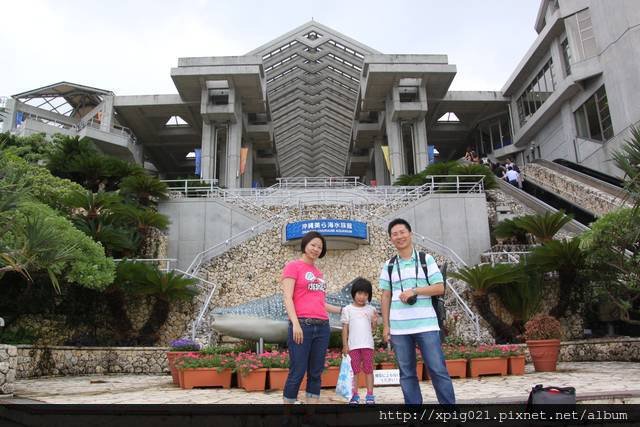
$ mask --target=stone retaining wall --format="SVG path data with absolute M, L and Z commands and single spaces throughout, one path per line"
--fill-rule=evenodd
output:
M 145 374 L 160 374 L 169 372 L 166 357 L 167 348 L 161 347 L 73 347 L 65 346 L 37 347 L 25 345 L 17 345 L 17 371 L 16 375 L 18 379 L 31 378 L 46 376 L 65 376 L 114 373 Z
M 0 344 L 0 395 L 9 395 L 13 393 L 14 389 L 14 384 L 16 377 L 17 351 L 16 346 Z
M 13 346 L 0 345 L 0 393 L 12 393 L 14 376 L 20 379 L 48 376 L 66 376 L 116 373 L 141 374 L 162 374 L 169 373 L 165 354 L 168 348 L 130 347 L 36 347 L 23 345 Z M 640 338 L 631 338 L 625 337 L 561 342 L 560 362 L 608 361 L 640 362 Z M 526 351 L 527 362 L 531 362 L 528 351 Z M 5 369 L 9 374 L 1 374 Z

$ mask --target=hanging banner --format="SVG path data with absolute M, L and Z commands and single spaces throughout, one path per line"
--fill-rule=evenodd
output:
M 388 146 L 381 146 L 381 147 L 385 161 L 387 168 L 390 172 L 392 176 L 393 175 L 393 171 L 391 165 L 390 157 L 389 148 Z
M 247 160 L 248 152 L 248 148 L 245 147 L 240 149 L 240 175 L 244 174 Z
M 429 145 L 427 146 L 428 158 L 428 164 L 430 164 L 434 163 L 435 159 L 435 150 L 434 152 L 435 147 L 433 145 Z
M 200 176 L 201 172 L 201 149 L 196 148 L 194 151 L 195 155 L 195 175 Z

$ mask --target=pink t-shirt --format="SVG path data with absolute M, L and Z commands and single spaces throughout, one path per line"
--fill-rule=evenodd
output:
M 326 285 L 323 279 L 323 274 L 313 265 L 308 264 L 301 260 L 297 260 L 287 263 L 283 271 L 282 278 L 293 278 L 295 281 L 293 296 L 293 301 L 296 312 L 297 318 L 305 318 L 328 319 L 328 315 L 325 307 L 325 301 Z

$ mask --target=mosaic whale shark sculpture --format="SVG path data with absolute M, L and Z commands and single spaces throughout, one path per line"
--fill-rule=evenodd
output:
M 265 342 L 276 343 L 283 343 L 287 341 L 288 325 L 288 318 L 281 293 L 272 296 L 254 300 L 237 306 L 213 309 L 211 326 L 222 334 L 242 339 L 255 340 L 262 338 Z M 326 295 L 326 303 L 342 307 L 352 303 L 351 289 L 352 281 L 339 291 Z M 332 331 L 340 331 L 341 327 L 339 315 L 330 313 L 329 318 Z M 374 300 L 370 303 L 380 312 L 380 303 Z

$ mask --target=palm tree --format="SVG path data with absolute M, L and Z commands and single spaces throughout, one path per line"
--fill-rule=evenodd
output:
M 47 168 L 51 171 L 53 175 L 64 178 L 72 178 L 72 174 L 69 168 L 69 163 L 78 156 L 95 154 L 97 152 L 88 138 L 79 139 L 79 137 L 56 136 L 53 141 L 54 149 L 48 154 L 47 163 Z
M 148 318 L 138 334 L 138 343 L 145 345 L 153 345 L 158 341 L 160 328 L 165 324 L 171 309 L 171 302 L 182 300 L 187 301 L 192 299 L 198 292 L 196 287 L 197 279 L 189 278 L 174 272 L 161 272 L 155 266 L 143 263 L 123 262 L 119 270 L 126 282 L 127 291 L 139 296 L 152 296 L 155 300 Z
M 524 324 L 535 314 L 539 312 L 540 305 L 542 301 L 543 294 L 542 275 L 534 271 L 528 271 L 526 280 L 496 286 L 493 290 L 498 296 L 502 304 L 512 316 L 514 320 L 513 324 L 520 333 L 524 332 Z
M 168 189 L 167 185 L 156 178 L 145 174 L 129 176 L 123 179 L 120 184 L 120 190 L 122 194 L 131 196 L 141 205 L 147 207 L 156 205 L 159 200 L 166 200 L 168 197 Z
M 478 310 L 482 316 L 489 324 L 493 328 L 496 341 L 501 342 L 512 341 L 518 332 L 512 325 L 508 325 L 497 316 L 491 309 L 489 294 L 496 286 L 504 284 L 522 281 L 526 280 L 522 267 L 518 265 L 504 264 L 498 264 L 494 266 L 487 264 L 481 264 L 471 267 L 464 267 L 456 272 L 450 272 L 451 277 L 465 281 L 473 290 L 472 299 Z
M 626 140 L 626 143 L 621 150 L 613 154 L 613 158 L 617 167 L 621 169 L 625 174 L 626 182 L 625 187 L 632 195 L 636 200 L 635 207 L 637 208 L 640 204 L 640 127 L 631 127 L 631 138 Z
M 516 218 L 513 220 L 515 225 L 533 235 L 539 243 L 544 243 L 551 241 L 555 235 L 562 227 L 573 219 L 571 215 L 565 215 L 563 211 L 558 211 L 554 213 L 546 212 L 543 214 L 528 215 Z
M 550 314 L 558 319 L 563 316 L 574 301 L 583 295 L 585 290 L 580 277 L 580 272 L 585 266 L 586 256 L 580 247 L 580 240 L 576 238 L 569 240 L 555 241 L 550 241 L 541 246 L 535 248 L 527 259 L 529 266 L 537 268 L 544 272 L 553 271 L 557 271 L 559 276 L 559 295 L 557 305 L 550 310 Z
M 494 233 L 497 238 L 504 239 L 515 239 L 516 243 L 522 244 L 526 244 L 527 242 L 526 236 L 527 232 L 524 228 L 519 227 L 513 219 L 505 219 L 497 224 L 494 229 Z

